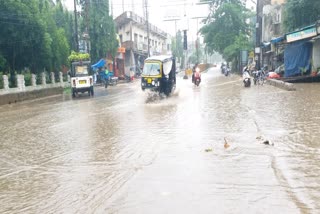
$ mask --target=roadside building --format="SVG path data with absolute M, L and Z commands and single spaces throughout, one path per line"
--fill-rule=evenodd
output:
M 272 0 L 267 4 L 263 6 L 262 30 L 261 47 L 261 52 L 262 58 L 261 62 L 263 67 L 267 66 L 269 70 L 273 70 L 282 64 L 283 64 L 284 60 L 283 54 L 284 52 L 284 37 L 283 16 L 282 16 L 284 9 L 284 4 L 287 0 Z
M 119 36 L 121 47 L 123 54 L 119 53 L 117 57 L 117 69 L 119 69 L 119 76 L 124 75 L 128 75 L 130 71 L 140 72 L 138 70 L 142 69 L 144 60 L 148 57 L 148 36 L 147 23 L 145 19 L 130 11 L 128 11 L 123 13 L 115 19 L 116 29 Z M 149 23 L 149 47 L 150 55 L 154 55 L 167 54 L 171 49 L 171 43 L 167 41 L 168 36 L 167 33 L 161 30 L 155 26 Z

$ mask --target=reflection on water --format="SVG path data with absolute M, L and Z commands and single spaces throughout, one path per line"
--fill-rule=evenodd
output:
M 67 95 L 9 105 L 0 107 L 1 122 L 0 127 L 1 140 L 0 147 L 0 189 L 1 213 L 162 213 L 170 212 L 179 213 L 210 213 L 214 210 L 219 213 L 258 213 L 314 213 L 320 208 L 317 202 L 320 198 L 319 157 L 319 103 L 319 84 L 298 85 L 298 91 L 289 92 L 269 86 L 244 88 L 239 76 L 224 77 L 216 70 L 204 74 L 200 87 L 194 87 L 189 80 L 178 79 L 178 87 L 173 95 L 167 98 L 155 95 L 151 96 L 141 91 L 138 82 L 108 88 L 98 87 L 94 98 L 82 97 L 73 100 Z M 275 144 L 271 146 L 262 144 L 261 137 L 269 140 Z M 224 137 L 231 147 L 224 149 Z M 205 152 L 209 147 L 211 152 Z

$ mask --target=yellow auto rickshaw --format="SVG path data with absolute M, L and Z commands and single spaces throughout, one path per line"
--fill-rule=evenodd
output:
M 172 56 L 163 55 L 161 56 L 154 56 L 147 58 L 144 62 L 144 67 L 141 76 L 141 86 L 142 90 L 146 89 L 159 92 L 159 93 L 163 93 L 168 96 L 175 89 L 176 85 L 176 67 L 175 58 Z

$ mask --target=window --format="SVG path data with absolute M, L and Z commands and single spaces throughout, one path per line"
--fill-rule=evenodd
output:
M 146 63 L 145 64 L 143 69 L 143 73 L 141 74 L 145 75 L 149 75 L 150 76 L 155 75 L 159 75 L 160 73 L 160 63 L 154 62 L 148 62 Z

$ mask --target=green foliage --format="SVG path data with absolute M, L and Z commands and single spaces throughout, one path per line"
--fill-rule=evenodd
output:
M 202 50 L 200 49 L 202 48 L 198 48 L 198 49 L 199 50 L 195 49 L 192 54 L 189 58 L 189 62 L 193 64 L 200 63 L 202 60 L 203 62 L 203 59 L 204 55 Z M 199 44 L 197 45 L 200 46 L 199 41 L 195 41 Z
M 231 61 L 235 58 L 237 57 L 241 50 L 250 50 L 251 48 L 251 46 L 247 36 L 243 34 L 239 34 L 241 35 L 236 36 L 234 43 L 233 43 L 224 49 L 224 53 L 223 54 L 225 58 L 227 61 Z
M 172 38 L 172 49 L 171 49 L 174 56 L 177 58 L 177 62 L 180 63 L 183 57 L 183 44 L 181 31 L 178 31 L 176 35 L 176 37 Z
M 41 72 L 45 68 L 51 71 L 56 69 L 60 69 L 62 65 L 66 63 L 68 55 L 70 51 L 69 44 L 69 40 L 66 36 L 70 36 L 69 17 L 69 12 L 63 9 L 59 0 L 56 6 L 53 5 L 51 0 L 42 0 L 14 1 L 0 1 L 0 16 L 2 21 L 0 31 L 0 53 L 4 56 L 6 69 L 13 71 L 21 71 L 23 68 L 28 67 L 35 72 Z M 2 64 L 0 59 L 0 67 Z
M 69 62 L 80 61 L 90 60 L 90 55 L 87 53 L 81 53 L 73 51 L 72 50 L 70 57 L 69 55 L 68 60 Z
M 204 37 L 204 42 L 206 46 L 208 53 L 213 53 L 216 51 L 221 54 L 226 59 L 232 60 L 231 59 L 236 56 L 235 53 L 240 49 L 248 46 L 248 40 L 250 32 L 250 26 L 246 23 L 246 19 L 251 15 L 240 0 L 214 0 L 211 6 L 215 12 L 207 19 L 206 24 L 200 31 Z M 244 39 L 243 44 L 241 39 Z
M 318 0 L 287 0 L 287 3 L 285 4 L 284 21 L 285 27 L 287 31 L 292 31 L 298 28 L 304 27 L 314 23 L 318 20 L 320 19 L 320 1 Z
M 4 73 L 0 72 L 0 89 L 3 89 L 4 87 L 3 78 L 3 74 Z
M 118 42 L 116 36 L 115 26 L 112 18 L 109 14 L 109 0 L 92 0 L 90 3 L 89 19 L 90 19 L 89 29 L 89 33 L 91 45 L 91 51 L 90 53 L 92 61 L 96 61 L 107 56 L 109 53 L 113 58 L 117 54 Z M 80 4 L 82 5 L 83 10 L 87 10 L 86 5 L 84 0 L 80 0 Z
M 32 74 L 29 72 L 27 72 L 23 74 L 24 76 L 25 82 L 25 86 L 31 86 L 32 84 L 32 79 L 31 81 L 32 77 Z

